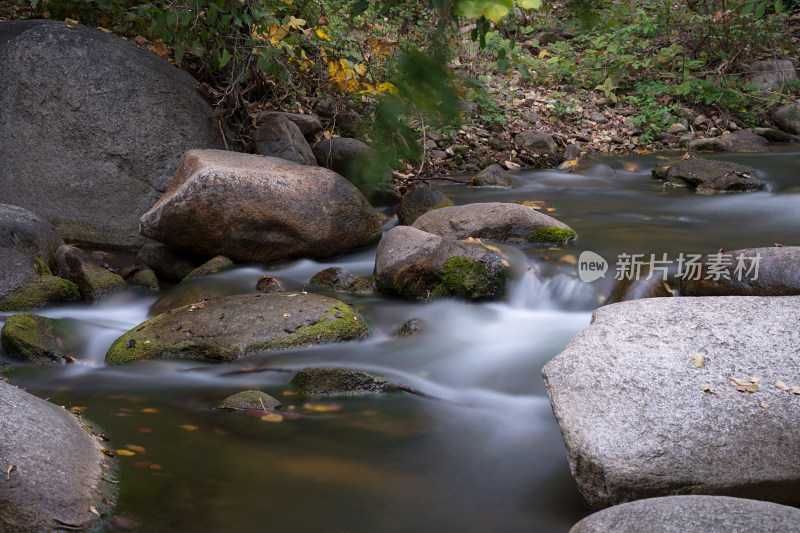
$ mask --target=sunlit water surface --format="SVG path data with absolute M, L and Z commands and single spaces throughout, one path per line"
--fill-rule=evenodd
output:
M 576 172 L 530 171 L 514 174 L 514 189 L 468 189 L 447 183 L 441 187 L 457 204 L 493 201 L 543 201 L 551 214 L 577 230 L 580 239 L 564 249 L 505 248 L 516 272 L 502 303 L 470 304 L 451 301 L 416 303 L 380 296 L 336 296 L 356 307 L 374 332 L 367 341 L 249 356 L 240 362 L 220 365 L 170 361 L 148 361 L 121 367 L 103 367 L 104 353 L 113 340 L 148 317 L 157 296 L 132 290 L 96 304 L 53 307 L 39 311 L 45 316 L 70 319 L 87 340 L 78 348 L 80 363 L 54 368 L 17 367 L 10 375 L 14 383 L 64 406 L 84 408 L 82 413 L 105 429 L 114 447 L 141 446 L 146 451 L 120 458 L 118 512 L 148 532 L 401 532 L 565 532 L 591 510 L 585 506 L 570 475 L 561 438 L 542 384 L 541 368 L 589 324 L 591 313 L 611 291 L 616 257 L 619 253 L 668 254 L 708 253 L 781 243 L 797 245 L 800 215 L 800 152 L 788 145 L 771 154 L 723 156 L 756 167 L 770 184 L 768 192 L 704 197 L 663 185 L 649 176 L 658 156 L 599 159 L 587 162 Z M 292 291 L 304 290 L 311 275 L 333 264 L 368 277 L 374 266 L 374 247 L 322 262 L 304 260 L 278 265 L 252 265 L 191 282 L 197 293 L 218 295 L 254 292 L 257 278 L 268 273 Z M 309 366 L 349 367 L 376 373 L 439 399 L 408 394 L 309 402 L 292 395 L 291 371 Z M 250 388 L 266 390 L 302 416 L 280 423 L 210 409 L 226 395 Z M 578 280 L 574 259 L 585 249 L 599 253 L 612 264 L 605 278 L 588 284 Z M 421 318 L 426 329 L 414 337 L 399 338 L 392 333 L 410 318 Z

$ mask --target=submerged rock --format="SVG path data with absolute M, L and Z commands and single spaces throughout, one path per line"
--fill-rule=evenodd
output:
M 425 323 L 420 319 L 414 318 L 408 320 L 401 325 L 395 333 L 396 336 L 405 337 L 413 336 L 418 334 L 422 332 L 425 328 Z
M 576 233 L 565 224 L 547 215 L 525 205 L 506 203 L 492 202 L 471 204 L 460 206 L 446 207 L 424 214 L 414 222 L 413 227 L 417 229 L 452 239 L 476 238 L 489 239 L 513 243 L 523 243 L 564 244 L 575 237 Z
M 263 410 L 275 410 L 281 407 L 280 401 L 261 391 L 255 390 L 246 390 L 230 396 L 221 401 L 216 407 L 220 409 Z
M 109 349 L 105 359 L 107 364 L 122 364 L 141 359 L 168 358 L 226 361 L 236 360 L 254 352 L 276 350 L 351 340 L 360 340 L 368 336 L 368 329 L 351 307 L 337 300 L 312 294 L 292 293 L 270 293 L 232 296 L 216 298 L 172 310 L 144 322 L 118 338 Z
M 652 172 L 653 176 L 658 179 L 693 189 L 702 194 L 725 192 L 740 192 L 761 190 L 765 187 L 765 182 L 758 178 L 756 169 L 735 163 L 692 158 L 683 160 L 677 159 L 658 164 Z
M 482 187 L 491 187 L 508 188 L 512 187 L 512 180 L 508 173 L 503 167 L 498 164 L 494 164 L 481 171 L 470 180 L 471 186 Z
M 104 464 L 113 465 L 110 458 L 101 453 L 102 444 L 90 435 L 72 414 L 0 380 L 0 456 L 2 460 L 3 479 L 0 485 L 0 531 L 19 533 L 39 533 L 45 531 L 63 531 L 64 525 L 79 524 L 82 530 L 101 529 L 101 520 L 92 510 L 107 516 L 112 510 L 107 502 L 112 495 L 113 485 L 102 480 L 106 472 Z
M 426 186 L 412 189 L 405 195 L 401 201 L 397 211 L 397 216 L 400 224 L 407 225 L 411 225 L 422 215 L 432 210 L 455 205 L 452 201 L 442 192 L 432 187 Z
M 671 496 L 646 499 L 615 506 L 588 516 L 575 525 L 568 533 L 640 533 L 645 530 L 649 533 L 682 533 L 691 532 L 716 533 L 729 533 L 735 531 L 749 531 L 774 532 L 795 530 L 800 522 L 800 509 L 768 502 L 721 496 L 696 496 Z
M 0 202 L 23 206 L 52 222 L 64 238 L 71 241 L 128 248 L 140 245 L 145 241 L 138 231 L 138 220 L 163 193 L 182 153 L 189 149 L 223 147 L 212 109 L 195 88 L 197 82 L 186 72 L 174 67 L 170 62 L 119 37 L 83 25 L 43 20 L 0 21 L 0 139 Z
M 789 246 L 785 247 L 752 248 L 707 255 L 700 259 L 696 273 L 687 271 L 687 278 L 681 282 L 681 294 L 687 296 L 721 296 L 725 295 L 750 296 L 781 296 L 800 295 L 800 247 Z
M 398 226 L 386 233 L 376 249 L 375 279 L 378 290 L 387 294 L 422 300 L 430 298 L 449 296 L 467 300 L 492 300 L 502 298 L 508 268 L 499 254 L 476 242 L 472 243 L 448 239 L 407 226 Z
M 334 256 L 354 248 L 371 244 L 380 239 L 382 229 L 378 215 L 359 191 L 339 175 L 324 168 L 307 166 L 276 158 L 212 150 L 192 150 L 185 153 L 166 193 L 140 220 L 143 234 L 184 253 L 208 256 L 223 255 L 235 261 L 275 261 L 301 257 L 322 258 Z
M 33 314 L 28 313 L 24 314 L 15 314 L 8 318 L 0 331 L 0 344 L 3 350 L 8 356 L 35 364 L 42 365 L 52 365 L 61 363 L 68 354 L 64 347 L 58 325 L 60 321 Z
M 374 287 L 369 281 L 360 276 L 352 274 L 346 270 L 339 267 L 330 267 L 315 274 L 310 280 L 310 284 L 331 291 L 348 293 L 369 294 L 374 293 Z
M 0 204 L 0 246 L 16 250 L 30 257 L 39 258 L 50 267 L 56 266 L 55 255 L 57 249 L 64 244 L 64 240 L 51 223 L 26 209 L 12 205 Z
M 0 311 L 22 311 L 42 307 L 49 304 L 72 302 L 80 299 L 80 294 L 76 285 L 69 281 L 53 276 L 47 266 L 39 260 L 35 260 L 15 250 L 0 247 Z
M 62 274 L 76 284 L 84 300 L 88 302 L 92 302 L 119 291 L 127 288 L 125 281 L 120 275 L 112 272 L 100 265 L 87 253 L 73 246 L 63 245 L 57 251 L 56 256 L 58 267 Z
M 297 372 L 291 382 L 299 394 L 306 396 L 330 396 L 389 393 L 397 390 L 393 384 L 384 378 L 360 371 L 338 368 L 307 368 Z
M 223 256 L 216 256 L 205 263 L 194 269 L 190 273 L 186 275 L 182 281 L 187 281 L 207 275 L 226 271 L 235 267 L 235 263 L 229 259 Z
M 567 449 L 569 464 L 580 490 L 591 506 L 604 507 L 642 498 L 680 494 L 698 494 L 740 496 L 796 506 L 800 503 L 800 462 L 796 461 L 800 432 L 796 396 L 788 390 L 799 383 L 797 349 L 800 344 L 800 296 L 785 297 L 716 297 L 644 299 L 601 307 L 594 312 L 592 325 L 577 335 L 562 353 L 545 365 L 543 372 L 546 388 Z

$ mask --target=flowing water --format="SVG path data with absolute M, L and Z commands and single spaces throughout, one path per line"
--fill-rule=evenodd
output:
M 87 341 L 72 352 L 81 362 L 54 368 L 17 367 L 10 375 L 12 382 L 41 397 L 78 410 L 105 429 L 117 450 L 133 444 L 136 456 L 120 457 L 118 512 L 147 532 L 438 532 L 565 532 L 591 509 L 586 508 L 570 475 L 561 438 L 542 384 L 540 369 L 589 323 L 591 313 L 610 292 L 619 253 L 668 254 L 706 253 L 782 243 L 800 245 L 800 158 L 796 146 L 786 146 L 771 154 L 719 156 L 756 167 L 771 185 L 767 192 L 702 197 L 652 181 L 649 174 L 658 156 L 597 159 L 570 174 L 557 171 L 530 171 L 514 174 L 514 189 L 471 190 L 452 184 L 441 187 L 457 204 L 492 201 L 538 201 L 579 233 L 577 242 L 561 249 L 506 248 L 516 273 L 503 302 L 475 304 L 446 301 L 416 303 L 380 296 L 336 296 L 356 307 L 374 332 L 367 341 L 250 356 L 240 362 L 220 365 L 173 361 L 148 361 L 121 367 L 103 367 L 103 354 L 114 339 L 147 318 L 157 296 L 131 290 L 97 304 L 54 307 L 39 311 L 45 316 L 70 319 Z M 306 402 L 291 394 L 291 369 L 329 365 L 367 370 L 440 399 L 402 393 L 380 397 Z M 268 273 L 290 290 L 303 290 L 312 274 L 334 264 L 366 277 L 373 272 L 374 247 L 322 262 L 304 260 L 278 265 L 249 266 L 191 282 L 196 288 L 221 294 L 254 292 L 257 279 Z M 228 394 L 251 388 L 265 390 L 301 416 L 277 424 L 243 414 L 214 411 L 211 407 Z M 578 280 L 575 258 L 585 249 L 598 253 L 611 263 L 606 277 L 589 284 Z M 415 337 L 398 338 L 392 333 L 409 318 L 420 318 L 427 327 Z

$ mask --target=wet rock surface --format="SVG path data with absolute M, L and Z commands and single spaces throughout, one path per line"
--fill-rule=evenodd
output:
M 743 192 L 760 190 L 765 187 L 765 182 L 758 178 L 756 169 L 735 163 L 691 158 L 692 159 L 673 160 L 657 165 L 652 172 L 655 178 L 692 189 L 701 194 L 707 194 L 725 192 Z
M 257 351 L 282 350 L 303 346 L 362 339 L 368 335 L 368 329 L 351 307 L 337 300 L 312 294 L 292 293 L 270 293 L 215 298 L 169 311 L 142 323 L 116 340 L 109 349 L 105 358 L 107 364 L 121 364 L 143 359 L 158 358 L 194 359 L 216 361 L 232 361 Z
M 50 304 L 69 302 L 80 300 L 80 294 L 76 285 L 69 281 L 53 276 L 46 265 L 15 250 L 0 247 L 0 311 L 19 311 L 33 309 Z
M 362 277 L 351 273 L 346 270 L 339 267 L 330 267 L 315 274 L 311 279 L 309 283 L 313 286 L 336 292 L 370 294 L 374 292 L 374 288 L 370 282 Z
M 453 202 L 442 192 L 435 188 L 426 186 L 412 189 L 405 195 L 401 201 L 397 211 L 397 216 L 400 224 L 411 225 L 422 215 L 432 210 L 444 207 L 452 206 Z
M 389 393 L 397 391 L 395 386 L 384 378 L 360 371 L 340 368 L 307 368 L 297 372 L 291 382 L 299 394 L 306 396 L 334 396 Z
M 127 289 L 127 285 L 122 277 L 97 263 L 88 253 L 72 246 L 64 245 L 57 250 L 56 259 L 59 270 L 64 276 L 76 284 L 84 300 L 88 302 L 93 302 L 121 290 Z
M 226 398 L 217 405 L 217 408 L 222 409 L 257 410 L 275 410 L 281 407 L 280 401 L 261 391 L 255 390 L 248 390 L 237 393 Z
M 6 320 L 0 332 L 0 342 L 3 350 L 8 356 L 38 365 L 53 365 L 62 363 L 68 354 L 61 336 L 68 331 L 68 327 L 60 326 L 61 321 L 29 313 L 13 315 Z
M 655 298 L 604 306 L 594 312 L 592 325 L 577 335 L 570 345 L 543 368 L 546 388 L 566 446 L 570 469 L 589 505 L 604 507 L 642 498 L 680 494 L 724 495 L 757 499 L 790 505 L 800 504 L 800 465 L 797 461 L 797 444 L 800 434 L 796 395 L 789 388 L 799 384 L 800 353 L 800 297 L 731 297 Z
M 64 240 L 51 223 L 26 209 L 12 205 L 0 204 L 0 247 L 14 249 L 31 257 L 41 259 L 47 266 L 52 267 L 56 265 L 55 256 L 56 250 L 64 244 Z

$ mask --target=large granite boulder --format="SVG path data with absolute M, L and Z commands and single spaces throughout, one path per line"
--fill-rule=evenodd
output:
M 211 299 L 169 311 L 144 322 L 118 338 L 107 351 L 105 360 L 107 364 L 121 364 L 143 359 L 163 358 L 193 359 L 215 361 L 232 361 L 258 351 L 277 350 L 351 340 L 360 340 L 368 336 L 368 329 L 352 308 L 337 300 L 313 294 L 293 293 L 269 293 L 232 296 Z
M 138 232 L 138 219 L 163 194 L 181 154 L 189 149 L 221 147 L 218 129 L 211 119 L 211 109 L 196 90 L 193 78 L 155 54 L 141 50 L 123 39 L 85 26 L 54 21 L 28 20 L 20 21 L 0 21 L 0 137 L 0 202 L 22 206 L 51 221 L 66 240 L 130 248 L 145 242 Z
M 796 135 L 800 135 L 800 103 L 793 103 L 782 106 L 775 110 L 772 117 L 774 121 L 782 130 Z
M 686 276 L 681 283 L 681 294 L 685 296 L 781 296 L 800 295 L 800 247 L 794 246 L 780 247 L 756 248 L 717 253 L 704 256 L 698 261 L 696 270 L 687 268 Z
M 352 138 L 333 138 L 320 140 L 311 147 L 319 165 L 332 170 L 343 176 L 349 181 L 358 187 L 363 192 L 368 193 L 370 188 L 376 184 L 387 180 L 390 175 L 389 170 L 377 151 L 360 140 Z
M 586 517 L 573 527 L 569 533 L 640 533 L 644 531 L 651 533 L 683 533 L 692 532 L 715 533 L 728 533 L 736 531 L 769 532 L 791 531 L 797 529 L 800 519 L 800 509 L 768 502 L 720 496 L 697 496 L 671 496 L 641 500 L 612 507 Z
M 376 249 L 375 280 L 379 292 L 420 300 L 447 296 L 467 300 L 495 300 L 502 297 L 509 269 L 508 264 L 499 254 L 477 242 L 465 242 L 434 235 L 409 226 L 398 226 L 386 233 Z
M 780 93 L 785 92 L 790 83 L 796 83 L 798 79 L 796 71 L 793 62 L 787 59 L 781 60 L 771 59 L 769 60 L 761 60 L 753 62 L 749 67 L 750 74 L 749 81 L 766 96 L 770 96 L 771 92 L 776 92 Z
M 316 158 L 299 127 L 292 121 L 283 115 L 277 114 L 271 116 L 269 120 L 264 122 L 256 131 L 253 137 L 258 153 L 264 155 L 284 159 L 305 165 L 317 166 Z
M 576 233 L 565 224 L 545 214 L 525 205 L 509 203 L 491 202 L 445 207 L 427 212 L 419 217 L 413 224 L 414 228 L 430 233 L 453 239 L 462 239 L 470 237 L 514 243 L 523 243 L 527 242 L 553 244 L 563 244 L 575 237 Z
M 102 515 L 113 511 L 108 503 L 114 485 L 101 480 L 107 473 L 103 467 L 105 463 L 113 466 L 110 458 L 103 454 L 100 441 L 92 437 L 73 415 L 61 408 L 38 398 L 0 380 L 0 459 L 3 471 L 0 486 L 0 531 L 11 533 L 39 533 L 45 531 L 85 530 L 100 529 L 101 517 L 93 513 L 93 509 Z
M 70 302 L 81 299 L 78 288 L 72 282 L 53 276 L 47 266 L 39 260 L 31 258 L 17 251 L 6 248 L 0 248 L 0 311 L 19 311 L 37 308 L 50 304 Z
M 380 239 L 382 228 L 377 214 L 360 192 L 344 178 L 325 168 L 307 166 L 276 158 L 213 150 L 193 150 L 184 154 L 166 193 L 141 219 L 141 234 L 165 244 L 174 250 L 188 254 L 210 256 L 223 255 L 234 261 L 275 261 L 301 257 L 322 258 L 334 256 L 354 248 L 372 244 Z
M 656 298 L 619 303 L 596 309 L 591 326 L 578 334 L 562 353 L 545 365 L 543 372 L 546 388 L 566 446 L 570 467 L 581 492 L 591 506 L 605 507 L 637 499 L 667 495 L 698 494 L 745 497 L 796 506 L 800 504 L 800 463 L 797 459 L 800 439 L 800 411 L 797 407 L 800 380 L 798 354 L 800 343 L 800 296 L 783 297 L 730 297 Z
M 769 151 L 767 139 L 748 131 L 743 130 L 732 133 L 724 134 L 718 137 L 711 137 L 696 139 L 691 141 L 688 146 L 690 150 L 712 151 L 723 152 L 752 152 L 756 153 Z
M 58 247 L 64 245 L 64 240 L 51 223 L 28 210 L 17 206 L 0 204 L 0 247 L 14 249 L 32 257 L 38 258 L 51 267 L 56 266 L 55 254 Z
M 765 188 L 765 182 L 758 178 L 758 172 L 754 169 L 737 163 L 690 158 L 665 161 L 657 165 L 652 172 L 653 177 L 676 185 L 690 188 L 701 194 L 708 194 L 726 192 L 742 192 L 759 190 Z

